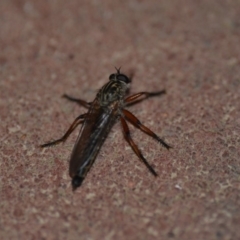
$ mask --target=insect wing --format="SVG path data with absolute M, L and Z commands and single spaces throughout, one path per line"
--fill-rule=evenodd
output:
M 109 108 L 104 108 L 100 107 L 97 101 L 94 101 L 85 119 L 84 123 L 80 132 L 77 140 L 72 152 L 69 169 L 69 173 L 72 178 L 78 176 L 83 179 L 86 175 L 93 163 L 105 139 L 117 117 L 116 110 Z

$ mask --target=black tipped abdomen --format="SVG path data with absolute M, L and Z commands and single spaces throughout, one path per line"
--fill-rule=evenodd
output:
M 78 176 L 74 176 L 72 179 L 72 186 L 74 192 L 78 187 L 80 187 L 84 179 L 83 177 Z

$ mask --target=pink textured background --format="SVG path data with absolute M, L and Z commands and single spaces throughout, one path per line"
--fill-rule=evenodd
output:
M 0 239 L 104 239 L 108 240 L 133 239 L 240 239 L 240 32 L 240 0 L 162 1 L 104 1 L 54 0 L 48 1 L 0 0 L 0 7 L 0 142 Z M 167 94 L 158 98 L 153 98 L 131 107 L 131 111 L 144 123 L 175 147 L 169 152 L 138 130 L 131 127 L 133 136 L 145 156 L 159 174 L 156 180 L 140 162 L 124 140 L 119 122 L 113 128 L 82 187 L 73 194 L 68 173 L 68 162 L 78 131 L 73 134 L 64 145 L 42 150 L 37 145 L 62 136 L 74 118 L 86 110 L 61 98 L 63 92 L 91 101 L 97 91 L 108 79 L 109 74 L 114 72 L 114 66 L 122 66 L 123 71 L 135 71 L 131 92 L 167 89 Z

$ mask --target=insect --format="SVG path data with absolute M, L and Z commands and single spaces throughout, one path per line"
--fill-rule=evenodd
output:
M 104 85 L 98 92 L 93 102 L 87 102 L 83 100 L 74 98 L 64 94 L 63 97 L 80 105 L 88 109 L 87 113 L 82 114 L 76 118 L 67 131 L 60 139 L 41 145 L 42 148 L 48 147 L 54 145 L 64 142 L 79 124 L 83 123 L 82 127 L 79 134 L 71 155 L 69 167 L 69 174 L 72 179 L 72 186 L 73 190 L 77 189 L 82 183 L 94 162 L 95 159 L 103 143 L 114 123 L 120 119 L 122 125 L 124 137 L 138 157 L 155 177 L 157 174 L 150 164 L 146 160 L 137 146 L 131 137 L 127 121 L 140 130 L 149 135 L 162 144 L 165 148 L 169 149 L 172 148 L 158 136 L 138 120 L 139 119 L 124 107 L 126 107 L 144 99 L 149 97 L 158 96 L 166 93 L 165 90 L 154 92 L 140 92 L 130 96 L 126 97 L 131 82 L 131 78 L 120 72 L 120 68 L 116 70 L 117 72 L 110 75 L 109 78 L 109 82 Z

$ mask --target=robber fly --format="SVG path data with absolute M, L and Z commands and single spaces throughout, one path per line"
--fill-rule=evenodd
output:
M 127 106 L 139 101 L 140 97 L 149 98 L 147 97 L 157 96 L 165 93 L 165 90 L 154 92 L 141 92 L 125 98 L 130 85 L 131 79 L 120 72 L 120 68 L 116 68 L 117 72 L 110 75 L 109 78 L 109 82 L 104 85 L 98 92 L 96 97 L 93 102 L 87 102 L 83 100 L 74 98 L 67 95 L 62 95 L 67 99 L 77 103 L 87 108 L 88 112 L 78 116 L 68 129 L 64 136 L 57 140 L 41 145 L 42 148 L 58 144 L 65 141 L 77 126 L 81 123 L 83 123 L 82 127 L 72 152 L 70 160 L 69 171 L 70 176 L 72 179 L 72 186 L 73 190 L 79 187 L 82 183 L 90 169 L 106 137 L 116 120 L 120 119 L 123 129 L 124 137 L 140 160 L 141 160 L 154 176 L 157 176 L 157 174 L 144 157 L 131 137 L 129 129 L 126 120 L 130 122 L 130 123 L 155 139 L 165 147 L 170 150 L 170 146 L 148 128 L 141 123 L 132 113 L 125 109 Z

